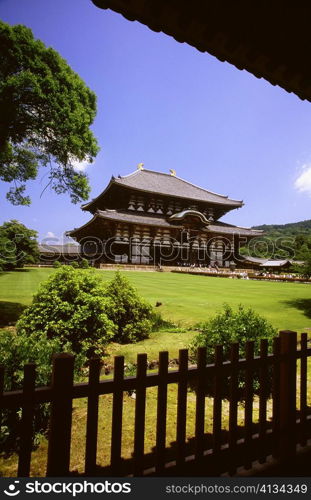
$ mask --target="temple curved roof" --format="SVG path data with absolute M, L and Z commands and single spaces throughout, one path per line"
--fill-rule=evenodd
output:
M 82 208 L 87 210 L 97 200 L 103 196 L 108 190 L 112 184 L 123 186 L 131 189 L 156 195 L 164 195 L 192 200 L 195 202 L 203 202 L 233 207 L 236 208 L 243 206 L 243 201 L 231 199 L 227 196 L 215 193 L 198 186 L 174 175 L 144 169 L 137 170 L 126 176 L 113 177 L 107 187 L 98 197 L 83 205 Z

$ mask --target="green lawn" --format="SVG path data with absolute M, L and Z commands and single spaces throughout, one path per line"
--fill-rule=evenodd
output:
M 302 330 L 311 326 L 311 284 L 264 282 L 177 274 L 171 273 L 143 272 L 124 272 L 137 288 L 142 295 L 153 304 L 160 301 L 162 305 L 158 308 L 164 318 L 185 327 L 193 325 L 211 316 L 222 304 L 226 302 L 234 306 L 241 303 L 252 307 L 271 321 L 276 328 Z M 55 271 L 51 269 L 36 268 L 0 274 L 0 316 L 7 307 L 15 308 L 13 304 L 26 305 L 31 303 L 33 293 L 37 290 L 39 284 Z M 110 279 L 113 275 L 113 271 L 97 271 L 104 280 Z
M 142 295 L 154 305 L 160 301 L 162 305 L 156 309 L 161 312 L 164 318 L 176 324 L 178 328 L 152 333 L 149 339 L 134 345 L 122 345 L 112 344 L 109 348 L 109 355 L 124 354 L 129 362 L 134 362 L 138 352 L 147 352 L 149 359 L 155 359 L 160 350 L 169 350 L 171 358 L 177 357 L 179 349 L 188 345 L 194 335 L 193 326 L 209 317 L 226 302 L 234 306 L 241 303 L 252 307 L 269 320 L 278 329 L 292 329 L 300 332 L 311 328 L 311 284 L 266 282 L 166 273 L 150 272 L 124 272 Z M 31 268 L 25 270 L 4 273 L 0 274 L 0 327 L 15 323 L 24 306 L 31 303 L 32 297 L 41 282 L 48 278 L 56 270 L 47 268 Z M 114 271 L 96 271 L 101 278 L 105 280 L 111 279 Z

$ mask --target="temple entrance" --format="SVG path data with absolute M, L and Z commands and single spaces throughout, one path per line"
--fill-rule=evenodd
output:
M 153 259 L 151 253 L 151 243 L 150 239 L 145 239 L 143 240 L 133 240 L 131 244 L 130 251 L 130 262 L 137 265 L 142 264 L 146 265 L 151 264 Z

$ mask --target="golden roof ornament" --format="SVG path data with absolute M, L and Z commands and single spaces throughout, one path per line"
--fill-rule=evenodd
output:
M 172 169 L 169 169 L 169 171 L 172 176 L 176 176 L 176 170 Z
M 144 168 L 144 163 L 139 163 L 137 166 L 137 170 L 143 170 L 144 169 L 143 166 Z

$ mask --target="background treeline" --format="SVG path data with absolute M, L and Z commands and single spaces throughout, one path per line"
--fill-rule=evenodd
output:
M 292 258 L 296 260 L 306 260 L 311 255 L 311 220 L 305 220 L 299 222 L 280 225 L 275 224 L 267 225 L 254 226 L 253 229 L 259 229 L 264 231 L 264 235 L 261 239 L 266 240 L 268 237 L 271 241 L 276 243 L 277 253 L 273 258 Z M 256 246 L 256 256 L 270 257 L 270 255 L 266 255 L 267 245 L 262 245 L 261 250 L 259 243 Z M 292 249 L 292 255 L 288 255 L 288 248 Z M 282 251 L 282 245 L 284 248 Z

